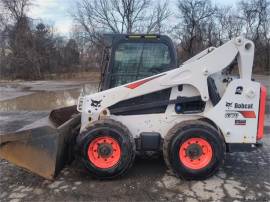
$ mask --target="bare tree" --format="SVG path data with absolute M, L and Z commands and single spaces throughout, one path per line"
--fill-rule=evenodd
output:
M 255 60 L 255 64 L 258 69 L 262 69 L 269 72 L 270 70 L 270 32 L 269 24 L 270 18 L 270 0 L 242 0 L 239 4 L 240 16 L 242 20 L 243 20 L 245 24 L 244 29 L 245 27 L 244 33 L 247 37 L 251 38 L 255 44 L 256 49 L 255 56 L 256 54 Z
M 5 8 L 4 4 L 2 0 L 0 0 L 0 46 L 4 52 L 4 46 L 6 41 L 7 35 L 7 29 L 9 22 L 7 10 Z
M 262 30 L 265 29 L 265 24 L 269 19 L 269 11 L 270 1 L 268 0 L 253 0 L 245 1 L 244 0 L 239 3 L 240 13 L 241 11 L 240 17 L 244 20 L 245 24 L 245 31 L 246 35 L 254 40 L 256 40 L 260 37 L 260 33 L 264 31 Z
M 0 0 L 0 6 L 1 12 L 0 17 L 1 41 L 1 45 L 2 49 L 1 54 L 1 74 L 5 71 L 9 69 L 9 66 L 11 66 L 11 60 L 15 58 L 11 56 L 10 52 L 12 52 L 12 48 L 15 43 L 15 39 L 16 40 L 20 39 L 18 33 L 16 38 L 16 33 L 13 29 L 19 29 L 23 27 L 18 24 L 24 25 L 23 24 L 25 25 L 25 12 L 30 2 L 29 0 Z M 14 41 L 11 43 L 12 39 Z M 11 31 L 13 30 L 14 32 Z
M 217 25 L 217 31 L 218 35 L 219 45 L 223 44 L 226 40 L 231 39 L 236 36 L 239 36 L 242 32 L 244 23 L 242 19 L 241 19 L 236 11 L 233 7 L 229 6 L 222 6 L 217 9 L 217 15 L 216 13 L 217 22 L 216 27 Z
M 94 32 L 102 32 L 125 33 L 132 33 L 138 24 L 140 22 L 145 19 L 145 10 L 150 6 L 150 0 L 97 0 L 82 0 L 77 2 L 77 11 L 74 15 L 75 20 L 81 24 L 85 29 L 88 32 L 92 34 Z
M 3 5 L 5 9 L 9 11 L 9 13 L 10 17 L 17 21 L 21 18 L 24 17 L 27 10 L 31 4 L 31 0 L 1 0 Z
M 75 21 L 79 23 L 89 35 L 91 41 L 92 40 L 97 38 L 97 33 L 102 33 L 106 32 L 115 33 L 129 33 L 144 32 L 156 32 L 161 33 L 163 24 L 167 19 L 170 15 L 170 13 L 167 1 L 160 3 L 161 2 L 156 3 L 152 0 L 86 0 L 82 0 L 77 2 L 77 11 L 73 15 Z
M 212 18 L 216 13 L 216 8 L 212 5 L 210 0 L 178 0 L 177 5 L 178 10 L 177 11 L 177 16 L 179 20 L 178 24 L 175 28 L 175 35 L 181 42 L 182 51 L 187 54 L 181 55 L 186 59 L 192 56 L 203 48 L 205 42 L 206 30 L 212 30 L 212 24 L 208 22 L 213 22 Z M 209 45 L 209 42 L 206 43 Z
M 18 77 L 28 79 L 37 79 L 42 78 L 45 73 L 57 71 L 57 66 L 61 65 L 61 54 L 56 50 L 54 46 L 55 42 L 53 38 L 53 32 L 51 27 L 46 25 L 41 22 L 37 24 L 31 19 L 27 16 L 27 12 L 28 8 L 31 4 L 31 0 L 2 0 L 2 4 L 8 18 L 8 22 L 6 28 L 7 37 L 5 50 L 8 50 L 8 54 L 4 53 L 4 58 L 7 62 L 3 65 L 1 65 L 1 70 L 7 73 L 8 76 Z M 62 58 L 63 61 L 66 58 Z
M 1 49 L 3 46 L 4 38 L 4 34 L 6 27 L 6 23 L 7 25 L 6 21 L 4 12 L 5 12 L 3 3 L 0 0 L 0 45 Z
M 165 22 L 166 23 L 168 19 L 172 14 L 169 8 L 169 4 L 168 1 L 162 2 L 164 3 L 158 2 L 157 4 L 153 9 L 152 13 L 149 17 L 149 19 L 146 23 L 147 31 L 145 32 L 150 33 L 156 33 L 160 34 L 165 32 L 166 28 Z

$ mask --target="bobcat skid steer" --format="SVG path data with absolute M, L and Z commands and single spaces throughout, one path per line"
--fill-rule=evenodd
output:
M 113 178 L 124 174 L 131 167 L 137 152 L 152 151 L 162 151 L 166 165 L 179 177 L 189 180 L 193 179 L 197 180 L 204 179 L 214 174 L 222 164 L 226 150 L 231 144 L 249 144 L 255 145 L 263 137 L 264 117 L 266 98 L 266 88 L 251 79 L 254 54 L 254 46 L 253 42 L 241 37 L 235 38 L 217 48 L 208 48 L 182 64 L 179 68 L 175 68 L 169 64 L 175 64 L 175 51 L 169 51 L 171 46 L 161 45 L 155 45 L 162 38 L 139 35 L 128 37 L 127 41 L 120 39 L 121 43 L 111 49 L 111 56 L 103 72 L 104 78 L 101 87 L 103 91 L 90 95 L 82 93 L 78 99 L 77 110 L 80 114 L 75 115 L 57 128 L 49 127 L 38 127 L 30 130 L 23 130 L 18 133 L 3 136 L 1 140 L 0 155 L 5 158 L 46 178 L 53 178 L 64 164 L 62 159 L 68 159 L 70 155 L 77 154 L 91 174 L 99 178 Z M 30 159 L 37 159 L 39 153 L 42 153 L 42 165 L 28 166 L 34 162 L 22 162 L 22 156 L 26 155 Z M 230 71 L 226 71 L 237 60 L 239 76 L 231 75 Z M 52 166 L 47 173 L 41 168 L 47 165 L 48 156 L 53 156 Z M 13 145 L 18 145 L 23 152 L 19 153 L 13 150 Z M 147 42 L 141 42 L 142 38 L 146 39 L 147 37 L 152 38 Z M 157 52 L 159 56 L 152 58 L 153 52 Z M 132 78 L 128 79 L 126 74 L 130 71 Z M 44 141 L 42 137 L 52 136 Z M 139 75 L 142 70 L 148 73 Z M 36 149 L 28 150 L 29 146 Z M 133 42 L 130 38 L 136 38 Z M 134 75 L 138 80 L 134 81 Z M 153 76 L 146 75 L 155 73 Z M 112 65 L 116 69 L 111 69 Z M 71 150 L 66 148 L 76 148 Z

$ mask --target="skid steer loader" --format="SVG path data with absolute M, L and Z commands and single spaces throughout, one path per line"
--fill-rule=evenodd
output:
M 253 42 L 242 37 L 234 38 L 218 48 L 211 47 L 196 55 L 176 68 L 176 55 L 171 41 L 167 36 L 151 35 L 116 35 L 111 42 L 111 48 L 105 51 L 104 67 L 102 73 L 101 91 L 90 95 L 83 93 L 78 97 L 77 111 L 72 107 L 52 111 L 49 125 L 47 120 L 42 120 L 15 133 L 0 136 L 0 156 L 20 166 L 51 180 L 75 153 L 92 175 L 99 178 L 113 178 L 124 174 L 131 167 L 137 152 L 152 151 L 162 151 L 167 166 L 179 177 L 189 180 L 193 179 L 198 180 L 207 178 L 214 174 L 222 164 L 227 149 L 234 144 L 256 144 L 263 136 L 266 88 L 251 79 L 254 53 L 254 46 Z M 233 75 L 229 69 L 237 61 L 238 76 Z

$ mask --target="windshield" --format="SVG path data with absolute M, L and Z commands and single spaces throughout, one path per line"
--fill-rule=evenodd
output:
M 130 42 L 126 43 L 120 43 L 115 52 L 115 56 L 114 61 L 111 78 L 111 83 L 110 87 L 113 87 L 121 85 L 156 74 L 166 71 L 170 68 L 171 58 L 168 46 L 163 43 L 133 43 Z

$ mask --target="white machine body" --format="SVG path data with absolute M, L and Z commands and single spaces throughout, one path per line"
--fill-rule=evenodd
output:
M 81 112 L 81 131 L 85 130 L 90 123 L 100 119 L 110 118 L 118 121 L 124 124 L 130 131 L 134 138 L 139 138 L 140 134 L 144 132 L 153 132 L 158 133 L 164 138 L 170 129 L 176 124 L 186 120 L 206 119 L 215 125 L 222 133 L 226 143 L 256 143 L 257 137 L 260 97 L 260 83 L 252 81 L 251 78 L 254 54 L 254 46 L 253 42 L 241 37 L 237 37 L 217 48 L 212 47 L 203 51 L 184 63 L 178 68 L 150 77 L 124 85 L 90 95 L 81 95 L 78 100 L 77 110 Z M 120 102 L 159 91 L 171 88 L 170 97 L 164 113 L 151 113 L 135 115 L 116 115 L 110 112 L 110 107 Z M 201 101 L 205 104 L 202 111 L 198 112 L 184 113 L 178 113 L 176 109 L 177 98 L 191 98 L 194 97 L 200 97 Z M 229 82 L 223 83 L 227 76 L 222 74 L 222 70 L 229 66 L 237 58 L 239 73 L 239 78 L 230 77 Z M 214 105 L 210 98 L 210 94 L 207 79 L 210 75 L 213 78 L 220 96 L 220 100 Z

